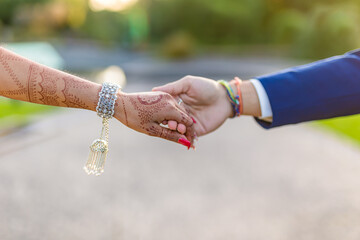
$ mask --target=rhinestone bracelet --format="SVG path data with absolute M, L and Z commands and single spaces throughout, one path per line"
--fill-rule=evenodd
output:
M 101 118 L 106 118 L 111 119 L 114 114 L 114 108 L 117 97 L 116 93 L 120 87 L 119 85 L 111 83 L 104 83 L 101 91 L 99 94 L 99 99 L 98 104 L 96 109 L 98 116 L 103 117 Z
M 90 152 L 88 160 L 83 169 L 89 174 L 99 175 L 104 172 L 104 167 L 107 155 L 108 149 L 109 123 L 109 119 L 113 118 L 115 102 L 117 98 L 117 93 L 121 86 L 113 83 L 103 83 L 102 88 L 99 94 L 99 99 L 98 104 L 96 110 L 98 115 L 103 119 L 102 124 L 101 137 L 93 142 L 90 147 Z

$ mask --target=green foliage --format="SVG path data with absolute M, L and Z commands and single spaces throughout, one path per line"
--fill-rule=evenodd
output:
M 271 39 L 273 43 L 282 44 L 290 44 L 295 42 L 301 35 L 305 30 L 306 32 L 307 20 L 306 15 L 300 11 L 291 9 L 284 9 L 274 16 L 271 20 L 269 26 L 269 34 L 271 35 Z
M 297 47 L 300 51 L 296 52 L 298 56 L 307 57 L 315 57 L 320 58 L 343 53 L 352 49 L 359 47 L 360 37 L 358 25 L 359 19 L 357 7 L 352 5 L 348 6 L 340 5 L 336 7 L 328 7 L 320 6 L 314 9 L 309 20 L 309 23 L 299 38 L 297 43 Z
M 186 32 L 195 38 L 199 43 L 208 44 L 251 44 L 255 43 L 268 44 L 286 44 L 290 45 L 293 53 L 297 56 L 303 57 L 320 58 L 343 53 L 359 46 L 360 40 L 359 29 L 357 25 L 360 12 L 357 1 L 345 0 L 324 0 L 314 1 L 294 0 L 290 1 L 272 0 L 241 0 L 237 1 L 229 0 L 186 0 L 160 1 L 152 0 L 148 10 L 150 21 L 151 39 L 156 42 L 164 38 L 171 33 L 181 30 Z
M 55 109 L 52 107 L 41 105 L 30 103 L 23 102 L 2 98 L 0 98 L 0 130 L 5 129 L 17 128 L 26 125 L 31 121 L 34 114 L 39 114 L 46 113 Z
M 152 40 L 157 41 L 166 37 L 167 35 L 177 31 L 185 31 L 201 42 L 206 44 L 239 43 L 245 42 L 245 43 L 257 41 L 259 34 L 253 30 L 261 28 L 261 18 L 254 18 L 255 13 L 259 16 L 264 15 L 260 0 L 243 1 L 221 0 L 208 1 L 200 0 L 176 0 L 174 1 L 153 1 L 149 6 L 149 11 L 150 27 Z
M 318 122 L 320 125 L 337 133 L 344 136 L 349 138 L 357 142 L 358 143 L 360 143 L 360 115 L 355 115 L 353 116 L 343 117 L 326 120 L 322 120 Z
M 12 119 L 16 119 L 25 120 L 31 115 L 38 113 L 48 112 L 49 111 L 55 108 L 47 106 L 37 104 L 22 102 L 14 100 L 2 98 L 0 98 L 0 119 L 7 117 L 12 117 Z
M 13 17 L 16 12 L 16 10 L 22 5 L 28 4 L 27 5 L 42 3 L 49 1 L 47 0 L 1 0 L 0 3 L 0 18 L 4 24 L 11 24 Z
M 321 58 L 342 53 L 360 46 L 359 22 L 360 10 L 360 0 L 354 0 L 215 0 L 139 0 L 136 5 L 129 9 L 118 12 L 110 12 L 106 11 L 94 12 L 86 5 L 87 0 L 0 0 L 0 21 L 7 25 L 11 24 L 15 14 L 19 18 L 17 10 L 20 5 L 35 5 L 46 2 L 61 3 L 66 6 L 67 22 L 54 30 L 99 40 L 109 44 L 113 42 L 133 47 L 146 45 L 147 42 L 161 44 L 173 34 L 181 31 L 194 39 L 198 44 L 211 45 L 272 44 L 289 46 L 293 54 L 300 57 Z M 41 32 L 41 24 L 35 19 L 31 28 Z M 13 31 L 15 35 L 19 33 L 26 34 L 27 26 Z M 28 32 L 32 34 L 37 31 Z
M 89 12 L 85 24 L 78 30 L 89 37 L 97 39 L 106 42 L 116 41 L 120 41 L 126 37 L 127 26 L 126 25 L 126 19 L 122 18 L 122 16 L 115 13 L 101 12 Z
M 189 57 L 193 52 L 194 50 L 194 41 L 192 37 L 185 32 L 183 32 L 179 31 L 169 36 L 165 41 L 163 45 L 163 55 L 169 58 L 178 59 Z

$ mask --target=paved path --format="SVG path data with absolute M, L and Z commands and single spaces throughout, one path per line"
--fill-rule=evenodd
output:
M 339 140 L 333 135 L 306 125 L 292 126 L 266 131 L 261 128 L 249 117 L 228 121 L 222 128 L 211 135 L 201 138 L 196 151 L 187 151 L 181 146 L 139 134 L 114 121 L 111 124 L 111 150 L 104 175 L 100 177 L 87 176 L 82 169 L 87 157 L 89 144 L 99 134 L 100 120 L 91 112 L 71 110 L 56 113 L 20 131 L 0 139 L 0 240 L 78 239 L 97 240 L 109 239 L 136 240 L 279 240 L 358 240 L 360 236 L 360 150 L 348 142 Z M 151 86 L 130 84 L 128 91 L 145 90 Z

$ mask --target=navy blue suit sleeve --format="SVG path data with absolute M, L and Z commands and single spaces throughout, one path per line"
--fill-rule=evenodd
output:
M 268 123 L 257 119 L 258 123 L 265 128 L 270 128 L 290 124 L 294 124 L 314 120 L 331 118 L 341 116 L 351 115 L 360 113 L 360 49 L 346 54 L 326 59 L 306 65 L 288 69 L 279 73 L 263 76 L 257 78 L 262 84 L 268 95 L 273 114 L 273 123 Z

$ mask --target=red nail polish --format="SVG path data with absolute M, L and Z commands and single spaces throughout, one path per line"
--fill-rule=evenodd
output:
M 192 122 L 196 124 L 197 123 L 195 119 L 192 117 L 190 118 L 194 121 Z
M 189 150 L 191 146 L 190 140 L 189 142 L 187 139 L 181 138 L 178 140 L 178 144 L 179 143 L 187 147 L 188 147 Z

